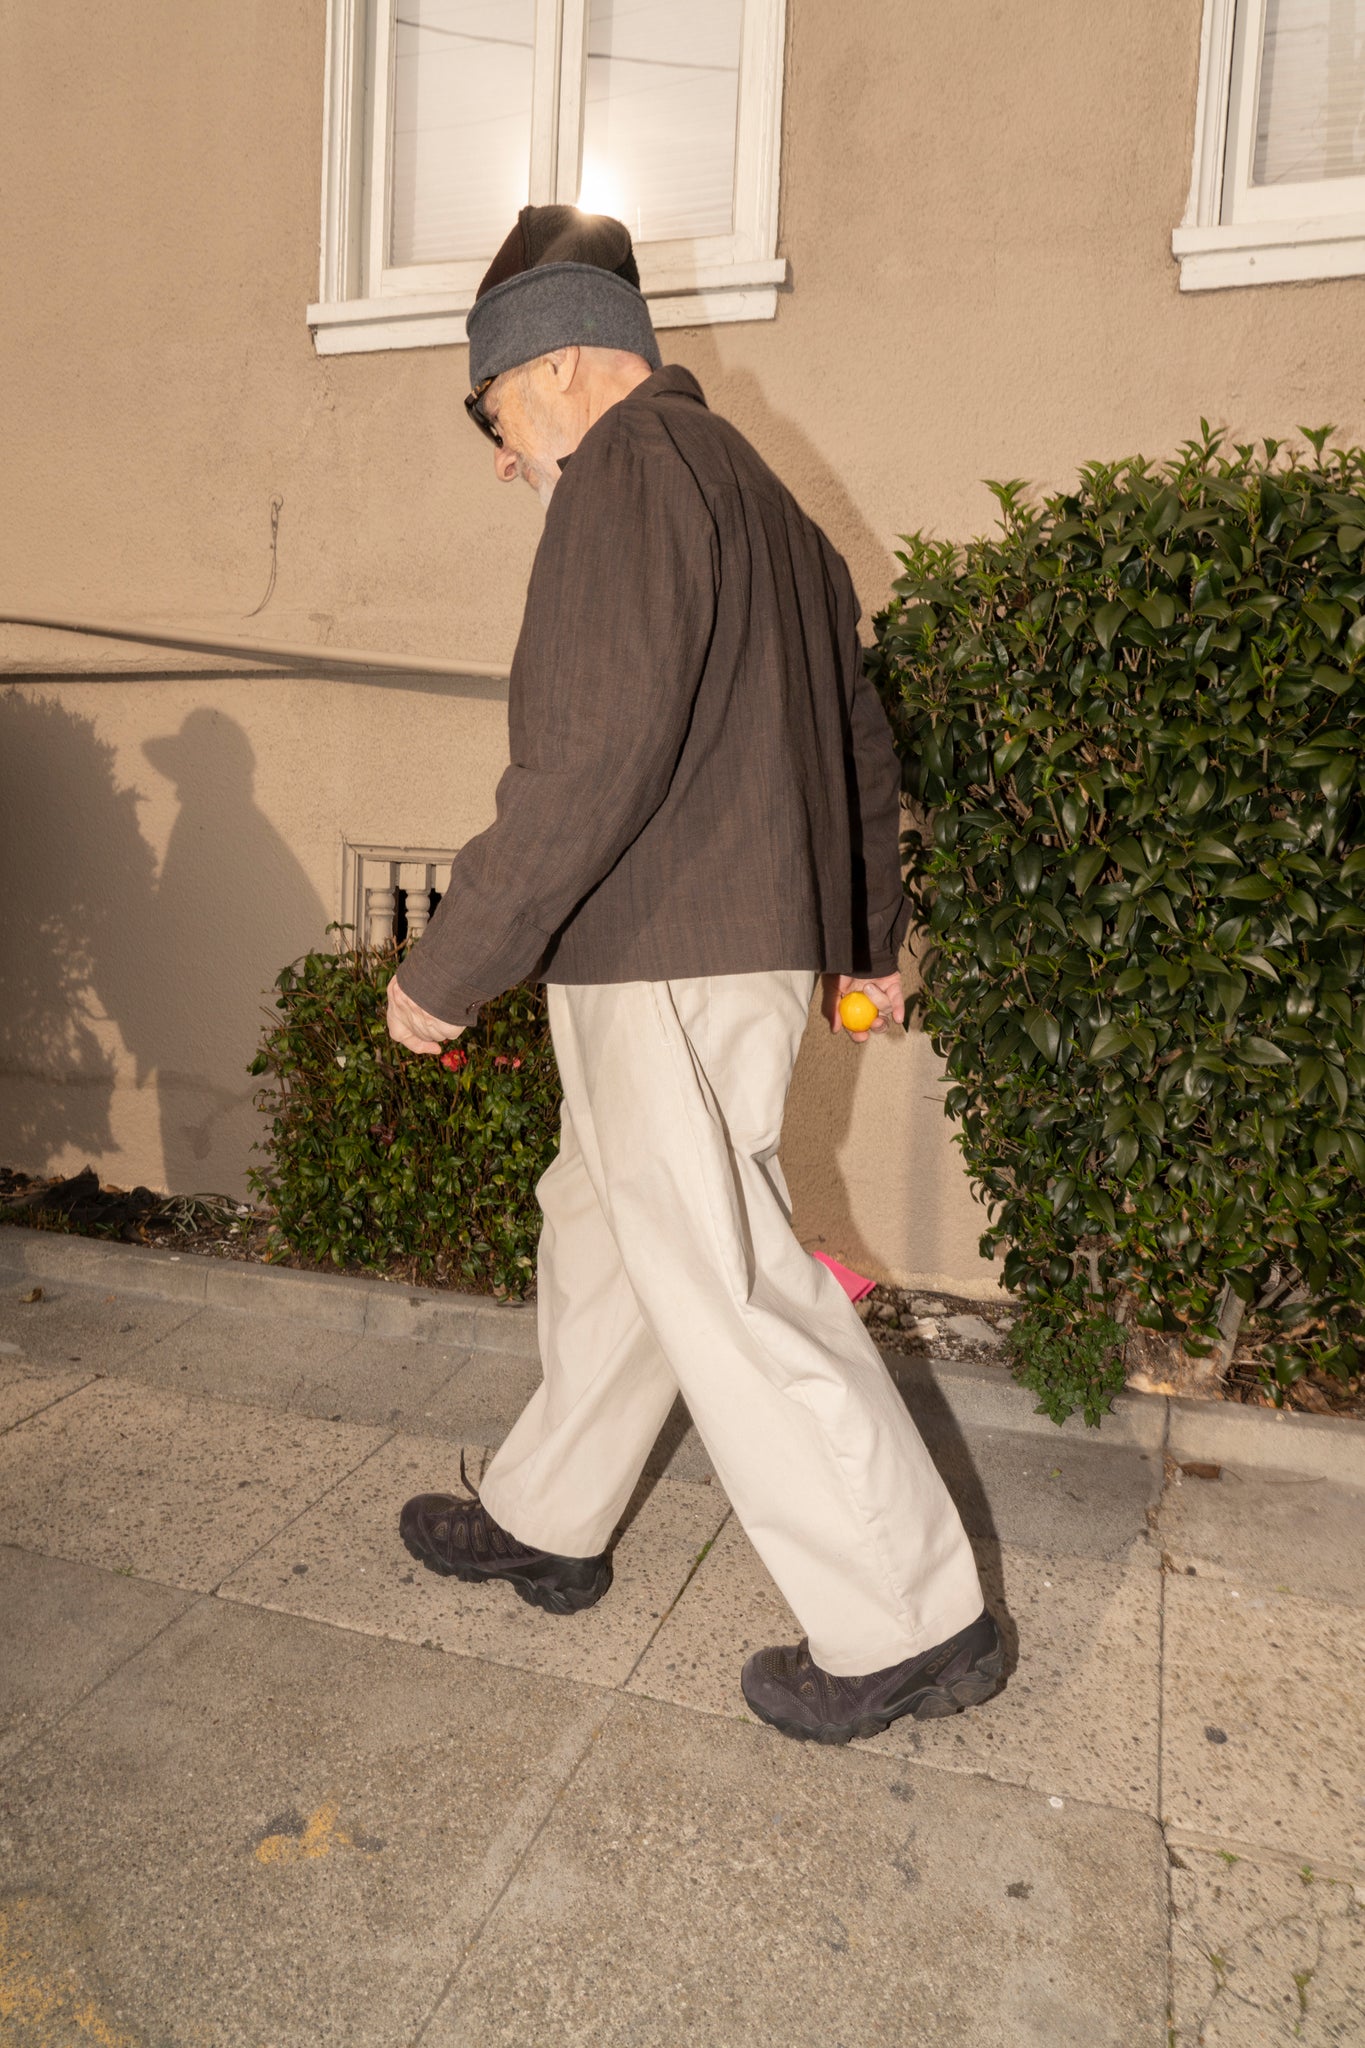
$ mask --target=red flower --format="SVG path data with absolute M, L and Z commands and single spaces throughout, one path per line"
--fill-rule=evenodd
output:
M 520 1057 L 512 1058 L 511 1065 L 513 1069 L 520 1069 L 523 1063 Z
M 467 1064 L 468 1054 L 458 1047 L 452 1047 L 440 1056 L 440 1063 L 442 1067 L 451 1072 L 457 1072 Z
M 508 1065 L 508 1057 L 504 1055 L 496 1055 L 493 1060 L 494 1066 L 500 1068 Z

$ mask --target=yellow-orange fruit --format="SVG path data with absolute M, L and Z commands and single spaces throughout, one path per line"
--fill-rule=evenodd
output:
M 872 999 L 863 992 L 854 990 L 847 993 L 840 999 L 839 1012 L 842 1023 L 849 1031 L 861 1031 L 869 1029 L 879 1017 L 878 1007 Z

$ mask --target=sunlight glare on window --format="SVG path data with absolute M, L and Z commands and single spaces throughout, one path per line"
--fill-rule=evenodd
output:
M 627 201 L 624 188 L 619 178 L 613 176 L 610 168 L 592 156 L 585 155 L 576 205 L 585 213 L 609 215 L 624 220 Z
M 734 222 L 734 168 L 743 0 L 590 0 L 583 171 L 578 202 L 586 211 L 614 211 L 640 243 L 731 233 Z M 610 208 L 591 195 L 611 192 L 617 201 Z
M 492 256 L 529 198 L 534 0 L 399 0 L 395 22 L 392 171 L 389 261 L 399 266 Z
M 1258 99 L 1253 184 L 1265 186 L 1365 175 L 1365 0 L 1266 0 Z

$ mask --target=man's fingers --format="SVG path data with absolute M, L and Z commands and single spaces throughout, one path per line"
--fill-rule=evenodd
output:
M 461 1035 L 465 1027 L 449 1025 L 424 1010 L 409 998 L 395 980 L 391 979 L 387 991 L 386 1020 L 390 1038 L 408 1049 L 423 1054 L 439 1054 L 443 1049 L 443 1040 L 452 1040 Z M 434 1039 L 430 1034 L 435 1031 L 444 1035 Z

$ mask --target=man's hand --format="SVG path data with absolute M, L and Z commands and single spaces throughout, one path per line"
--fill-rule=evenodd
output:
M 885 1031 L 888 1018 L 903 1024 L 905 1013 L 905 998 L 900 972 L 896 971 L 889 975 L 872 978 L 846 975 L 826 974 L 822 976 L 822 1011 L 833 1033 L 844 1031 L 854 1042 L 863 1043 L 871 1033 Z M 848 1031 L 839 1015 L 838 1006 L 840 998 L 852 989 L 865 994 L 875 1003 L 880 1014 L 876 1022 L 864 1031 Z
M 415 1004 L 400 988 L 395 975 L 389 980 L 387 995 L 387 1028 L 392 1039 L 414 1052 L 426 1054 L 440 1054 L 444 1042 L 458 1038 L 465 1027 L 453 1025 L 436 1018 Z

